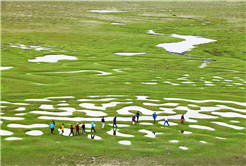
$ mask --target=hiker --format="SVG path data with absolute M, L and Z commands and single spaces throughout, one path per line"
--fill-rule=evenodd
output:
M 53 136 L 54 127 L 54 123 L 52 121 L 50 125 L 51 133 Z
M 153 115 L 154 123 L 155 123 L 157 116 L 156 112 L 154 112 Z
M 84 134 L 86 134 L 85 131 L 85 124 L 84 121 L 81 127 L 82 127 L 82 132 L 81 132 L 82 134 L 84 130 Z
M 137 122 L 138 122 L 140 114 L 139 115 L 139 111 L 138 110 L 136 114 Z
M 164 124 L 164 127 L 166 123 L 167 123 L 169 127 L 168 119 L 168 115 L 167 113 Z
M 79 124 L 77 123 L 75 127 L 76 129 L 76 137 L 78 132 L 78 135 L 80 135 L 79 132 Z
M 184 124 L 184 113 L 181 117 L 181 124 L 185 125 Z
M 114 124 L 117 128 L 116 121 L 116 116 L 113 120 L 113 126 L 114 128 Z
M 101 120 L 102 124 L 102 128 L 104 128 L 105 124 L 105 120 L 103 116 Z
M 133 113 L 132 120 L 133 126 L 135 123 L 135 115 Z
M 64 124 L 62 124 L 60 128 L 61 130 L 61 134 L 63 137 L 64 129 Z
M 72 124 L 70 128 L 70 132 L 69 137 L 72 133 L 73 135 L 74 136 L 73 128 L 74 129 Z
M 92 121 L 91 124 L 91 133 L 93 128 L 94 132 L 96 132 L 94 126 L 94 121 Z

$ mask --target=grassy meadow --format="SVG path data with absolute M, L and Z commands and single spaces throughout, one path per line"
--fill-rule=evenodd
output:
M 130 127 L 118 127 L 120 133 L 134 135 L 134 137 L 123 137 L 110 135 L 106 132 L 112 130 L 111 121 L 106 121 L 105 129 L 101 129 L 101 121 L 95 121 L 96 136 L 100 136 L 103 140 L 94 140 L 88 139 L 89 133 L 73 137 L 62 137 L 57 130 L 63 122 L 68 129 L 73 124 L 92 121 L 56 120 L 55 134 L 51 136 L 49 127 L 41 128 L 10 128 L 8 124 L 50 124 L 51 120 L 37 118 L 41 116 L 59 117 L 63 116 L 33 114 L 28 112 L 40 110 L 40 105 L 45 104 L 53 105 L 55 109 L 43 111 L 62 112 L 58 105 L 62 99 L 71 107 L 80 110 L 85 109 L 78 105 L 82 103 L 79 99 L 102 99 L 106 95 L 125 95 L 112 101 L 117 102 L 132 102 L 131 106 L 138 106 L 154 111 L 162 111 L 161 106 L 144 105 L 144 103 L 178 103 L 193 110 L 198 110 L 202 107 L 214 107 L 221 105 L 245 111 L 245 106 L 231 103 L 208 102 L 198 103 L 180 100 L 168 100 L 164 98 L 175 98 L 195 100 L 218 100 L 245 103 L 245 8 L 246 2 L 214 1 L 76 1 L 1 1 L 1 67 L 14 67 L 7 70 L 1 70 L 1 101 L 6 101 L 11 103 L 1 103 L 1 117 L 23 117 L 25 120 L 9 120 L 1 118 L 1 129 L 15 133 L 10 137 L 19 137 L 23 140 L 5 140 L 8 136 L 1 136 L 1 165 L 8 165 L 217 165 L 246 165 L 245 142 L 245 129 L 239 130 L 211 123 L 211 121 L 223 122 L 232 125 L 245 127 L 246 111 L 237 112 L 227 108 L 218 110 L 223 113 L 232 112 L 240 113 L 243 117 L 225 117 L 218 115 L 216 119 L 204 119 L 190 118 L 198 121 L 196 123 L 185 121 L 185 125 L 180 125 L 180 119 L 168 119 L 178 125 L 163 128 L 162 124 L 157 123 L 153 125 L 132 125 L 131 121 L 118 121 L 119 124 L 128 124 Z M 168 36 L 172 34 L 198 36 L 218 41 L 209 43 L 197 45 L 192 50 L 183 53 L 193 57 L 181 56 L 174 53 L 170 53 L 156 45 L 162 43 L 174 43 L 183 41 L 183 39 Z M 77 60 L 60 60 L 56 63 L 42 62 L 29 62 L 28 60 L 47 55 L 66 55 L 78 58 Z M 127 117 L 131 120 L 131 115 L 119 115 L 116 111 L 130 105 L 128 104 L 119 104 L 102 111 L 109 117 Z M 89 116 L 84 112 L 75 111 L 72 115 L 65 116 L 69 118 L 101 118 L 102 116 Z M 146 133 L 139 132 L 140 129 L 164 133 L 153 138 L 145 137 Z M 66 99 L 53 98 L 49 101 L 24 101 L 28 99 L 41 99 L 60 96 L 74 96 Z M 121 56 L 112 55 L 119 52 L 138 53 L 147 53 L 147 55 Z M 31 130 L 39 130 L 44 133 L 40 136 L 29 136 L 24 133 Z M 214 131 L 192 128 L 188 125 L 200 125 L 212 127 Z M 96 13 L 89 10 L 102 10 L 127 11 L 116 13 Z M 186 114 L 185 110 L 179 109 L 174 106 L 165 106 L 165 108 L 173 108 L 176 114 Z M 208 58 L 212 60 L 205 68 L 198 68 L 203 63 L 202 58 Z M 99 107 L 110 101 L 83 102 L 92 103 Z M 188 74 L 187 80 L 195 83 L 184 83 L 178 79 Z M 137 96 L 145 96 L 156 101 L 137 100 Z M 122 140 L 132 141 L 130 146 L 118 144 Z M 92 70 L 92 71 L 72 73 L 56 73 L 57 72 Z M 148 30 L 152 30 L 156 33 L 165 34 L 160 36 L 148 34 Z M 215 116 L 210 110 L 202 113 L 203 114 Z M 47 49 L 35 50 L 32 46 L 39 46 Z M 192 134 L 184 134 L 178 131 L 192 131 Z M 99 75 L 99 71 L 110 73 L 109 75 Z M 206 85 L 205 81 L 213 82 L 214 86 Z M 20 107 L 25 107 L 25 111 L 15 111 Z M 179 140 L 179 143 L 170 143 L 169 140 Z M 12 103 L 28 103 L 29 105 L 17 105 Z M 180 146 L 188 147 L 188 150 L 181 150 Z M 19 45 L 25 45 L 28 49 L 19 48 Z M 122 23 L 127 25 L 114 25 L 110 23 Z M 18 113 L 27 113 L 22 116 L 14 115 Z M 215 81 L 216 76 L 221 77 L 220 81 Z M 194 103 L 200 107 L 187 106 Z M 227 139 L 215 139 L 220 136 Z M 168 84 L 166 81 L 180 85 Z M 143 122 L 154 122 L 148 119 Z M 145 82 L 158 83 L 152 85 Z M 200 143 L 203 139 L 207 144 Z M 165 112 L 157 115 L 164 116 Z M 102 96 L 93 98 L 88 96 Z M 137 110 L 130 110 L 132 114 Z M 234 124 L 231 120 L 239 122 Z

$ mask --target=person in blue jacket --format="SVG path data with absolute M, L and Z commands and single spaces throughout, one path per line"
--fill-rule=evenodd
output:
M 54 126 L 53 120 L 50 125 L 51 133 L 53 136 Z
M 113 120 L 113 127 L 116 126 L 117 128 L 116 121 L 116 116 Z
M 155 123 L 157 116 L 156 112 L 154 112 L 153 115 L 154 123 Z
M 94 121 L 92 121 L 91 124 L 91 133 L 93 129 L 95 133 L 96 132 L 94 126 Z
M 139 115 L 139 111 L 138 110 L 136 114 L 137 122 L 138 122 L 140 114 Z

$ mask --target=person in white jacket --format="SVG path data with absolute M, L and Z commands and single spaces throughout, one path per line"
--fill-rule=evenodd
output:
M 164 124 L 165 127 L 166 122 L 169 127 L 168 119 L 168 115 L 167 113 Z

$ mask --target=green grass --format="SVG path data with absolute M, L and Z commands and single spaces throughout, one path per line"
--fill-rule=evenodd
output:
M 37 119 L 42 115 L 27 113 L 39 109 L 40 104 L 52 104 L 55 108 L 53 112 L 60 111 L 56 105 L 60 103 L 60 99 L 54 99 L 50 102 L 25 102 L 24 99 L 39 99 L 54 96 L 74 96 L 74 99 L 65 99 L 70 107 L 81 110 L 78 100 L 89 96 L 100 95 L 128 95 L 114 101 L 129 102 L 125 99 L 132 99 L 133 105 L 156 111 L 161 111 L 160 106 L 146 106 L 142 104 L 147 101 L 136 100 L 136 96 L 147 96 L 151 99 L 161 100 L 157 103 L 173 102 L 183 106 L 194 104 L 205 107 L 214 107 L 218 105 L 224 105 L 235 108 L 244 109 L 246 107 L 228 103 L 194 103 L 183 101 L 168 101 L 163 98 L 178 98 L 198 100 L 223 100 L 245 102 L 245 89 L 239 89 L 245 86 L 244 82 L 233 77 L 239 77 L 245 81 L 245 2 L 207 1 L 175 1 L 171 2 L 157 1 L 75 1 L 71 2 L 59 1 L 18 1 L 10 2 L 2 1 L 1 6 L 1 67 L 13 66 L 12 69 L 1 71 L 1 101 L 29 103 L 25 111 L 16 111 L 19 105 L 1 104 L 7 107 L 1 108 L 2 116 L 14 117 L 16 113 L 26 113 L 24 121 L 2 120 L 1 129 L 14 132 L 13 137 L 20 137 L 25 139 L 17 141 L 8 141 L 4 140 L 7 136 L 1 136 L 1 165 L 8 165 L 151 165 L 245 165 L 245 129 L 237 130 L 211 123 L 211 121 L 217 121 L 239 126 L 245 126 L 245 118 L 224 118 L 219 116 L 215 119 L 196 119 L 197 123 L 185 121 L 185 125 L 172 126 L 164 128 L 158 123 L 152 126 L 136 125 L 132 126 L 130 122 L 118 122 L 122 124 L 127 124 L 131 126 L 120 128 L 119 132 L 134 135 L 133 139 L 108 135 L 106 131 L 113 129 L 108 124 L 113 122 L 106 122 L 105 129 L 101 129 L 101 122 L 96 122 L 97 135 L 103 140 L 91 140 L 87 138 L 87 134 L 74 137 L 61 137 L 55 129 L 55 135 L 51 136 L 49 128 L 36 128 L 43 132 L 43 136 L 29 136 L 24 133 L 33 129 L 11 128 L 6 126 L 13 123 L 26 125 L 36 123 L 49 124 L 50 120 Z M 169 34 L 190 35 L 213 39 L 218 41 L 199 45 L 184 54 L 200 58 L 192 58 L 168 53 L 165 49 L 156 47 L 157 44 L 179 42 L 184 40 L 178 38 L 168 37 Z M 40 62 L 40 64 L 28 62 L 28 60 L 52 54 L 76 56 L 79 60 L 62 60 L 55 63 Z M 32 49 L 27 50 L 9 47 L 18 43 L 30 46 L 41 46 L 56 51 L 50 52 L 46 50 L 36 51 Z M 51 72 L 75 71 L 80 70 L 99 70 L 113 74 L 99 77 L 96 72 L 89 72 L 69 74 L 53 73 Z M 107 116 L 131 117 L 128 115 L 118 115 L 116 110 L 123 108 L 129 104 L 120 104 L 115 107 L 110 107 L 106 109 Z M 113 56 L 114 52 L 145 52 L 149 55 L 137 55 L 129 57 L 119 56 Z M 165 133 L 154 138 L 143 137 L 146 134 L 137 131 L 143 129 Z M 94 9 L 127 11 L 129 12 L 104 14 L 88 12 Z M 214 75 L 225 78 L 219 82 L 213 81 L 216 86 L 205 86 L 204 81 L 212 81 Z M 191 123 L 212 127 L 215 131 L 190 128 Z M 184 84 L 178 79 L 185 74 L 189 74 L 188 79 L 197 83 L 191 84 Z M 204 68 L 198 68 L 203 62 L 201 58 L 215 59 Z M 56 120 L 56 130 L 63 122 L 68 127 L 76 122 Z M 232 80 L 243 85 L 226 86 L 224 79 Z M 91 117 L 82 112 L 74 112 L 70 117 Z M 117 143 L 121 140 L 131 140 L 131 146 L 124 146 Z M 153 30 L 157 33 L 167 34 L 162 36 L 148 35 L 147 30 Z M 149 82 L 156 79 L 157 85 L 145 85 L 140 82 Z M 124 26 L 111 25 L 112 21 L 128 24 Z M 186 111 L 164 106 L 173 109 L 178 114 L 185 114 Z M 182 134 L 179 130 L 190 131 L 194 133 L 188 135 Z M 163 82 L 165 81 L 180 84 L 178 87 Z M 101 106 L 104 102 L 85 102 Z M 189 147 L 188 151 L 180 150 L 179 146 Z M 122 72 L 113 71 L 113 69 L 127 69 Z M 232 110 L 224 109 L 218 112 L 232 112 Z M 170 143 L 169 140 L 179 140 L 179 143 Z M 228 138 L 224 140 L 216 139 L 216 136 Z M 181 124 L 178 119 L 169 121 Z M 233 123 L 229 120 L 237 120 L 241 123 Z M 201 139 L 209 143 L 200 144 Z M 188 108 L 199 111 L 195 106 Z M 202 112 L 203 114 L 214 115 L 209 112 Z M 132 114 L 137 112 L 131 109 Z M 35 83 L 41 83 L 46 85 L 39 85 Z M 226 70 L 236 70 L 236 72 Z

